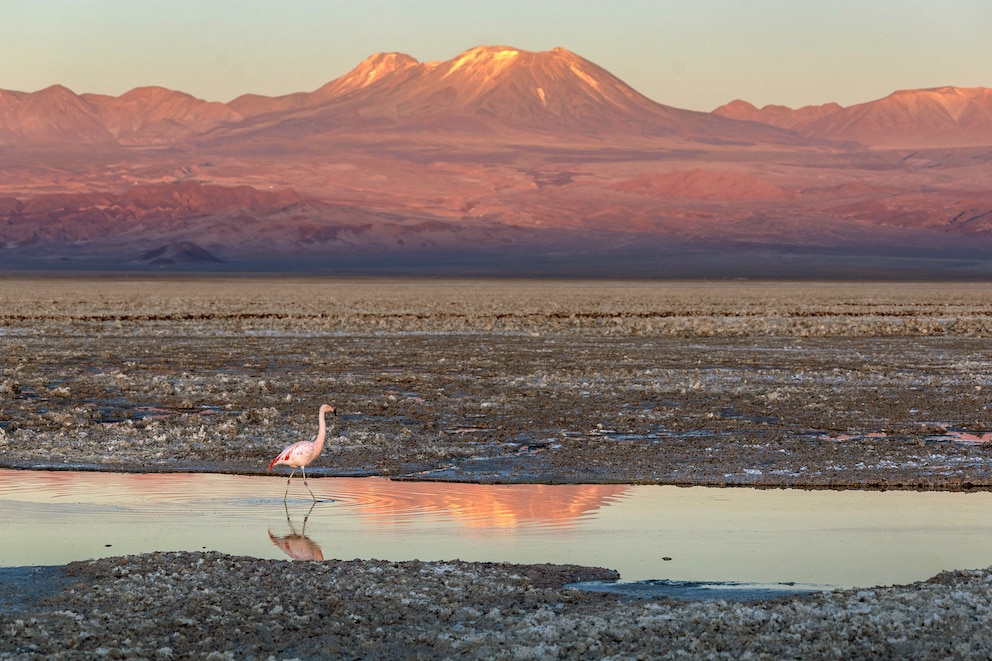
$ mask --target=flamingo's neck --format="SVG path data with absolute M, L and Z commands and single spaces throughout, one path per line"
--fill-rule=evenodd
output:
M 321 452 L 325 441 L 326 430 L 325 411 L 321 410 L 319 414 L 319 426 L 317 435 L 314 440 L 315 448 L 315 456 Z

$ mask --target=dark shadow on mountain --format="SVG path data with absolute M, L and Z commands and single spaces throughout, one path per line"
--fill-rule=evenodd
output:
M 180 241 L 143 252 L 134 259 L 135 263 L 151 266 L 166 266 L 178 264 L 191 264 L 222 263 L 223 261 L 205 249 L 190 241 Z

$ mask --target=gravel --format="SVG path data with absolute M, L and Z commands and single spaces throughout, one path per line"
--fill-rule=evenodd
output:
M 626 601 L 563 587 L 574 580 L 609 577 L 610 571 L 566 566 L 360 561 L 299 562 L 262 560 L 211 553 L 160 553 L 68 564 L 63 593 L 32 608 L 0 617 L 0 658 L 382 658 L 591 659 L 614 658 L 986 658 L 992 647 L 992 612 L 987 609 L 992 571 L 946 572 L 929 581 L 906 586 L 843 591 L 756 603 L 652 600 Z
M 144 471 L 173 470 L 261 473 L 281 446 L 312 434 L 318 404 L 333 403 L 340 413 L 324 451 L 307 473 L 494 482 L 599 482 L 862 488 L 974 489 L 992 487 L 990 324 L 992 301 L 983 285 L 680 283 L 282 281 L 264 280 L 6 280 L 0 290 L 0 467 Z M 611 577 L 609 570 L 570 567 L 367 561 L 285 562 L 205 554 L 149 554 L 0 574 L 7 595 L 0 618 L 1 658 L 67 657 L 346 658 L 661 658 L 982 657 L 989 655 L 989 571 L 952 572 L 918 584 L 783 598 L 762 602 L 632 600 L 563 588 L 570 581 Z

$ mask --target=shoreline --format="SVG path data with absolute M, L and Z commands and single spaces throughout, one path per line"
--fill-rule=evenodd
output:
M 743 482 L 735 483 L 723 481 L 687 480 L 668 482 L 654 480 L 642 481 L 620 479 L 605 481 L 586 482 L 546 479 L 522 480 L 502 480 L 497 477 L 476 477 L 472 479 L 447 476 L 379 474 L 371 471 L 341 473 L 333 469 L 308 466 L 308 476 L 312 478 L 360 478 L 375 477 L 394 481 L 466 484 L 510 484 L 577 485 L 581 484 L 646 486 L 701 487 L 735 489 L 829 491 L 871 491 L 875 492 L 896 491 L 967 493 L 992 491 L 992 484 L 949 484 L 942 486 L 929 485 L 925 486 L 898 483 L 890 484 L 876 482 L 823 484 Z M 29 464 L 0 461 L 0 469 L 32 471 L 112 473 L 131 474 L 212 474 L 258 476 L 269 475 L 265 470 L 215 467 L 164 466 L 154 467 L 119 465 L 49 464 Z

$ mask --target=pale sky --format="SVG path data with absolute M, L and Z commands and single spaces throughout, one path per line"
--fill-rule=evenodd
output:
M 228 101 L 245 92 L 272 95 L 310 91 L 343 74 L 374 52 L 401 51 L 423 61 L 447 60 L 476 45 L 501 45 L 542 52 L 561 45 L 601 66 L 655 101 L 680 108 L 707 111 L 734 99 L 796 107 L 834 101 L 846 106 L 880 98 L 896 90 L 952 85 L 992 87 L 992 1 L 983 0 L 503 0 L 499 2 L 380 0 L 374 2 L 311 0 L 0 0 L 0 90 L 35 91 L 59 82 L 74 91 L 118 95 L 140 85 L 159 85 L 213 101 Z

